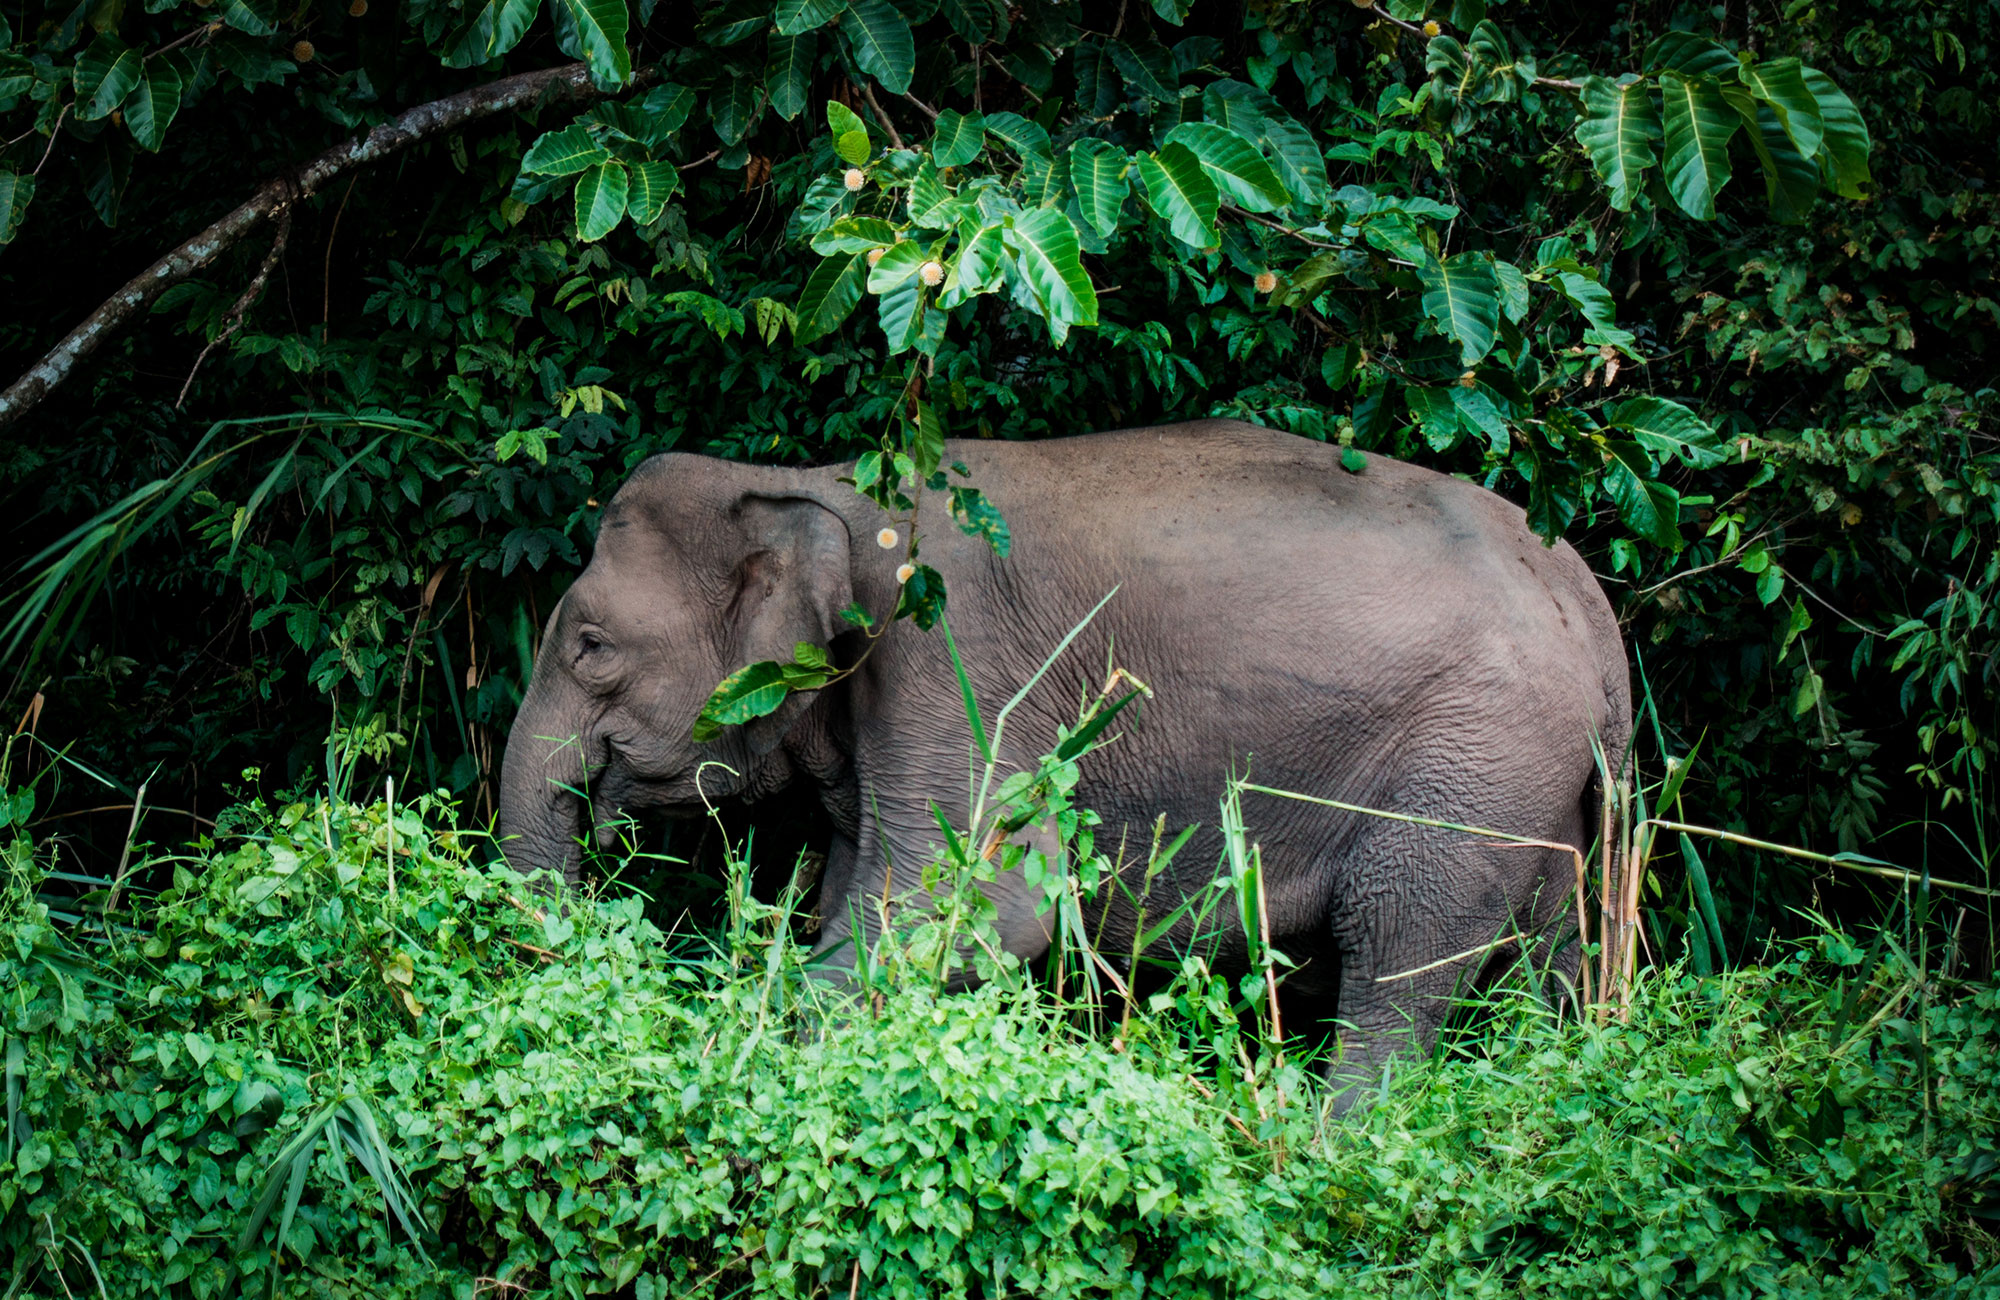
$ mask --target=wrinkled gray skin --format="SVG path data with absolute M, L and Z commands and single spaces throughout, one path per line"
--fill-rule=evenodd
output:
M 1025 766 L 1053 745 L 1057 722 L 1072 720 L 1082 679 L 1101 676 L 1108 651 L 1157 692 L 1119 741 L 1083 764 L 1079 802 L 1103 814 L 1099 845 L 1145 844 L 1155 816 L 1211 827 L 1232 764 L 1265 785 L 1581 846 L 1593 795 L 1592 735 L 1619 754 L 1631 723 L 1627 668 L 1615 620 L 1593 577 L 1570 546 L 1544 547 L 1512 504 L 1474 485 L 1377 456 L 1348 474 L 1336 448 L 1234 422 L 1213 421 L 1032 443 L 952 442 L 945 459 L 963 461 L 1010 521 L 1015 549 L 1007 561 L 952 526 L 940 495 L 923 500 L 923 557 L 947 579 L 951 629 L 987 709 L 1010 696 L 1070 628 L 1115 585 L 1120 591 L 1008 728 L 1006 759 Z M 553 614 L 506 754 L 501 823 L 514 866 L 577 873 L 585 807 L 560 787 L 589 788 L 597 827 L 624 809 L 700 813 L 703 800 L 816 791 L 838 831 L 823 880 L 821 948 L 837 970 L 856 915 L 873 937 L 876 897 L 916 889 L 936 836 L 931 803 L 965 820 L 970 736 L 942 638 L 900 623 L 852 678 L 700 747 L 688 735 L 709 691 L 731 670 L 814 641 L 850 661 L 861 641 L 836 615 L 853 600 L 881 616 L 892 609 L 902 551 L 877 544 L 888 518 L 838 480 L 846 467 L 792 471 L 672 453 L 646 462 L 606 508 L 593 560 Z M 1273 937 L 1303 967 L 1292 983 L 1338 994 L 1347 1076 L 1372 1079 L 1397 1045 L 1428 1046 L 1455 987 L 1480 975 L 1481 957 L 1382 983 L 1552 916 L 1574 876 L 1568 856 L 1251 795 L 1245 814 L 1263 847 Z M 990 889 L 1008 949 L 1032 959 L 1049 936 L 1016 875 Z M 1152 916 L 1212 877 L 1218 842 L 1211 830 L 1176 859 L 1180 878 L 1156 883 Z M 1128 950 L 1132 917 L 1113 911 L 1101 947 Z

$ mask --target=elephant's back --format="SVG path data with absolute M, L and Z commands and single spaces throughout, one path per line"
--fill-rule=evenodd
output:
M 1037 591 L 1062 590 L 1061 609 L 1011 611 L 1060 622 L 1118 586 L 1121 594 L 1105 612 L 1124 662 L 1221 698 L 1279 691 L 1322 702 L 1348 697 L 1365 681 L 1363 709 L 1420 694 L 1444 676 L 1479 685 L 1494 710 L 1553 710 L 1622 736 L 1626 699 L 1622 644 L 1607 600 L 1579 556 L 1567 544 L 1543 545 L 1518 507 L 1478 485 L 1371 453 L 1357 473 L 1341 466 L 1341 448 L 1234 421 L 1212 420 L 1024 444 L 956 443 L 952 448 L 1014 527 L 1016 557 L 994 567 L 1020 606 L 1035 598 L 1019 578 L 1032 574 Z

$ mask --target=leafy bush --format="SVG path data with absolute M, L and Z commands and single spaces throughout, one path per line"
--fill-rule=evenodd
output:
M 55 919 L 37 895 L 43 869 L 25 835 L 11 840 L 2 924 L 14 940 L 0 961 L 8 1093 L 0 1236 L 26 1293 L 210 1297 L 253 1291 L 414 1296 L 491 1294 L 495 1278 L 534 1295 L 1215 1295 L 1975 1295 L 2000 1283 L 2000 986 L 1964 983 L 1884 938 L 1865 948 L 1835 931 L 1769 965 L 1702 980 L 1668 968 L 1640 984 L 1630 1025 L 1567 1025 L 1529 999 L 1497 998 L 1503 1033 L 1462 1030 L 1367 1114 L 1328 1122 L 1319 1089 L 1293 1071 L 1246 1092 L 1213 1063 L 1235 994 L 1194 963 L 1115 1037 L 1016 972 L 959 995 L 918 977 L 855 1001 L 806 976 L 783 911 L 739 899 L 723 931 L 703 938 L 661 933 L 630 893 L 544 910 L 512 874 L 478 866 L 448 807 L 424 798 L 412 806 L 242 805 L 194 853 L 160 862 L 172 885 L 137 905 L 142 924 L 104 934 Z

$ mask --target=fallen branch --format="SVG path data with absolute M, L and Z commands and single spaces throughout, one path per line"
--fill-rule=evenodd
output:
M 264 182 L 249 199 L 133 277 L 0 395 L 0 429 L 15 421 L 59 385 L 117 329 L 150 307 L 168 288 L 209 266 L 249 231 L 313 194 L 327 182 L 351 169 L 381 160 L 423 140 L 449 132 L 475 121 L 552 99 L 598 95 L 583 63 L 515 75 L 412 108 L 365 133 L 317 156 L 292 173 Z

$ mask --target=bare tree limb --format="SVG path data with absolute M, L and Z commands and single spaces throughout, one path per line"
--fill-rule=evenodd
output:
M 598 94 L 583 63 L 519 74 L 411 108 L 368 132 L 321 154 L 290 174 L 267 181 L 246 201 L 145 269 L 108 299 L 0 395 L 0 429 L 19 418 L 62 382 L 116 330 L 149 307 L 170 287 L 207 267 L 250 230 L 308 197 L 337 175 L 395 154 L 413 144 L 485 118 L 548 100 Z

